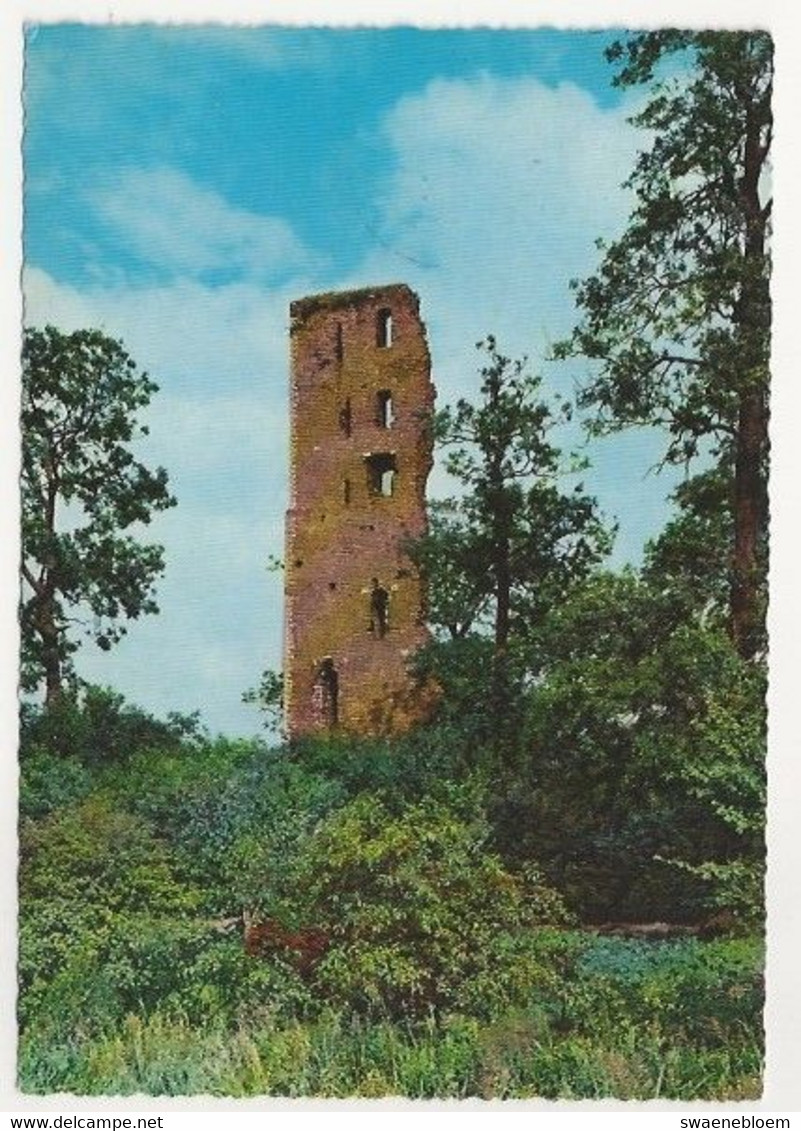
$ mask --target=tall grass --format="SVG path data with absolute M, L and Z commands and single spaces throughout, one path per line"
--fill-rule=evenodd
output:
M 18 1080 L 23 1091 L 40 1093 L 185 1095 L 190 1094 L 242 1097 L 262 1095 L 336 1097 L 397 1095 L 412 1098 L 587 1098 L 716 1100 L 749 1099 L 760 1095 L 761 1056 L 755 1041 L 722 1048 L 667 1042 L 662 1035 L 626 1025 L 606 1040 L 544 1029 L 537 1015 L 516 1011 L 487 1026 L 460 1015 L 414 1028 L 392 1023 L 364 1024 L 329 1014 L 312 1023 L 277 1024 L 268 1020 L 232 1029 L 216 1025 L 200 1031 L 182 1020 L 157 1013 L 146 1019 L 130 1014 L 115 1031 L 89 1039 L 76 1032 L 45 1038 L 32 1034 L 22 1039 Z

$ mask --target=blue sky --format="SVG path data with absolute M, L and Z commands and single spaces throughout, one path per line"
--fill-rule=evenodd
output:
M 25 75 L 25 303 L 28 323 L 100 327 L 122 341 L 161 386 L 147 415 L 151 431 L 141 456 L 167 467 L 179 507 L 157 518 L 148 533 L 166 547 L 167 571 L 159 585 L 160 615 L 131 624 L 129 636 L 109 655 L 87 646 L 78 658 L 81 675 L 118 688 L 154 713 L 199 708 L 211 729 L 252 734 L 259 719 L 239 698 L 264 667 L 280 667 L 282 604 L 280 579 L 265 570 L 269 554 L 281 555 L 286 497 L 288 303 L 306 293 L 405 280 L 421 294 L 440 405 L 477 387 L 475 341 L 492 331 L 506 352 L 528 354 L 551 388 L 569 394 L 582 367 L 547 364 L 550 344 L 570 330 L 574 316 L 568 280 L 589 273 L 598 259 L 594 239 L 619 233 L 632 203 L 621 187 L 640 143 L 601 54 L 609 33 L 518 30 L 329 29 L 57 24 L 28 28 Z M 666 517 L 667 478 L 647 473 L 660 452 L 657 438 L 640 433 L 597 444 L 587 482 L 608 515 L 622 522 L 614 561 L 638 560 L 644 539 L 657 531 Z M 448 489 L 443 473 L 434 471 L 431 493 Z

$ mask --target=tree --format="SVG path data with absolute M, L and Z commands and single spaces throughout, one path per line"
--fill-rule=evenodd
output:
M 584 494 L 581 483 L 566 492 L 559 482 L 565 472 L 577 471 L 584 465 L 566 460 L 551 438 L 553 428 L 570 420 L 570 407 L 560 401 L 548 402 L 540 397 L 541 379 L 528 372 L 526 359 L 514 360 L 502 354 L 492 336 L 477 345 L 486 355 L 478 404 L 463 399 L 434 415 L 434 435 L 447 450 L 446 468 L 464 487 L 464 494 L 433 505 L 429 532 L 408 549 L 428 582 L 430 623 L 448 633 L 451 640 L 428 647 L 418 659 L 418 672 L 432 678 L 449 695 L 459 688 L 452 707 L 467 723 L 482 720 L 472 736 L 478 743 L 488 740 L 496 770 L 512 763 L 517 744 L 522 685 L 530 675 L 520 664 L 516 643 L 536 628 L 551 604 L 561 601 L 568 589 L 608 552 L 612 540 L 597 514 L 595 500 Z
M 141 543 L 127 530 L 150 521 L 152 513 L 174 505 L 163 467 L 151 472 L 134 458 L 128 444 L 148 430 L 136 424 L 136 413 L 147 406 L 157 386 L 137 368 L 120 343 L 93 329 L 64 334 L 51 327 L 25 330 L 22 359 L 22 565 L 23 591 L 21 605 L 22 679 L 25 690 L 33 690 L 44 679 L 46 706 L 58 699 L 78 643 L 69 631 L 78 624 L 106 650 L 126 632 L 119 620 L 159 611 L 152 592 L 154 580 L 163 570 L 163 548 Z
M 732 514 L 728 504 L 731 482 L 728 469 L 716 466 L 683 481 L 671 495 L 678 508 L 661 533 L 646 545 L 643 577 L 655 587 L 672 592 L 675 599 L 688 608 L 705 624 L 725 628 L 729 603 L 730 555 L 733 538 Z
M 584 494 L 581 483 L 565 494 L 557 481 L 566 470 L 578 470 L 581 465 L 565 466 L 560 449 L 549 439 L 553 427 L 570 419 L 569 407 L 559 401 L 552 405 L 539 397 L 541 379 L 527 372 L 526 359 L 514 360 L 501 354 L 492 335 L 478 345 L 488 356 L 482 369 L 481 402 L 474 406 L 464 399 L 436 414 L 434 428 L 438 442 L 449 450 L 445 467 L 466 489 L 464 495 L 434 503 L 430 533 L 411 549 L 426 573 L 431 593 L 430 610 L 435 626 L 445 627 L 453 639 L 463 636 L 490 617 L 496 656 L 504 654 L 511 634 L 525 630 L 572 583 L 608 552 L 612 538 L 596 514 L 595 500 Z
M 523 740 L 529 753 L 515 794 L 501 800 L 504 807 L 496 817 L 501 845 L 513 859 L 533 857 L 576 909 L 589 918 L 696 918 L 725 907 L 747 918 L 759 918 L 761 873 L 764 865 L 765 749 L 765 681 L 762 665 L 741 658 L 721 625 L 699 621 L 690 588 L 664 581 L 653 567 L 647 580 L 630 569 L 616 574 L 598 572 L 573 589 L 567 601 L 554 607 L 534 642 L 540 654 L 533 661 L 541 676 L 530 692 Z
M 539 924 L 557 925 L 570 920 L 560 896 L 544 884 L 535 866 L 512 874 L 487 846 L 490 831 L 477 806 L 474 784 L 468 781 L 459 785 L 440 783 L 438 797 L 427 796 L 400 806 L 371 793 L 362 793 L 316 826 L 285 876 L 298 910 L 305 903 L 303 919 L 321 925 L 331 937 L 331 948 L 316 971 L 316 983 L 336 1001 L 355 1010 L 404 1018 L 424 1016 L 433 1010 L 490 1009 L 493 1002 L 506 1002 L 516 993 L 528 993 L 540 973 L 525 946 Z
M 579 402 L 598 411 L 592 428 L 597 434 L 635 424 L 656 424 L 668 429 L 667 462 L 685 462 L 708 451 L 730 477 L 728 504 L 732 517 L 729 612 L 731 635 L 740 654 L 748 659 L 762 648 L 767 521 L 768 389 L 770 314 L 768 238 L 772 203 L 767 183 L 771 140 L 772 42 L 767 33 L 660 31 L 637 34 L 608 48 L 607 59 L 622 64 L 614 82 L 622 88 L 651 83 L 649 101 L 631 121 L 654 136 L 650 148 L 642 152 L 627 183 L 638 199 L 623 236 L 607 246 L 599 271 L 576 287 L 583 318 L 570 340 L 557 347 L 557 355 L 582 354 L 600 363 Z M 690 63 L 690 74 L 674 72 L 680 62 Z M 660 66 L 669 73 L 658 82 L 654 78 Z
M 284 682 L 283 673 L 270 669 L 266 669 L 262 672 L 258 687 L 245 690 L 242 695 L 242 702 L 256 706 L 263 716 L 264 725 L 268 732 L 277 734 L 281 732 L 284 718 Z

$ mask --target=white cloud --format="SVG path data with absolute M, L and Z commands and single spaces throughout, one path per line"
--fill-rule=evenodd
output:
M 130 353 L 160 383 L 169 380 L 172 386 L 204 399 L 227 395 L 232 389 L 260 385 L 270 400 L 278 389 L 284 395 L 287 368 L 289 301 L 310 287 L 307 278 L 300 278 L 279 289 L 267 290 L 254 283 L 238 283 L 212 288 L 184 278 L 163 286 L 99 285 L 80 289 L 59 283 L 39 268 L 27 268 L 24 275 L 26 322 L 32 324 L 52 323 L 65 330 L 94 326 L 115 337 L 121 337 Z
M 593 268 L 595 238 L 618 230 L 630 205 L 618 188 L 630 169 L 636 140 L 620 109 L 603 111 L 586 92 L 568 84 L 551 89 L 532 79 L 503 80 L 484 75 L 474 80 L 434 81 L 421 93 L 401 100 L 383 126 L 397 156 L 397 171 L 384 201 L 384 237 L 416 274 L 430 312 L 432 332 L 441 338 L 440 358 L 448 358 L 490 331 L 514 351 L 545 352 L 550 341 L 568 330 L 574 318 L 568 280 Z
M 382 128 L 393 150 L 397 167 L 381 202 L 380 243 L 346 285 L 404 279 L 418 291 L 428 330 L 439 404 L 474 394 L 478 386 L 476 342 L 490 332 L 511 356 L 527 355 L 548 386 L 569 395 L 583 366 L 546 363 L 553 342 L 568 334 L 577 318 L 569 280 L 590 275 L 597 263 L 596 238 L 613 238 L 622 230 L 633 200 L 621 188 L 643 139 L 627 122 L 632 104 L 604 110 L 586 92 L 568 83 L 552 89 L 530 78 L 504 79 L 483 75 L 474 79 L 436 80 L 420 92 L 403 98 L 387 116 Z M 659 456 L 660 438 L 641 434 L 596 444 L 592 450 L 594 469 L 587 481 L 609 515 L 624 516 L 626 521 L 618 540 L 618 559 L 638 557 L 644 538 L 654 533 L 665 519 L 669 476 L 657 483 L 647 474 Z M 435 470 L 430 486 L 435 493 L 449 489 L 441 470 Z M 574 445 L 581 438 L 574 427 L 563 442 Z
M 311 264 L 311 256 L 284 219 L 257 214 L 233 207 L 217 192 L 199 185 L 179 170 L 163 167 L 156 169 L 129 169 L 117 175 L 111 183 L 91 190 L 88 195 L 100 219 L 112 228 L 132 250 L 146 262 L 181 276 L 199 277 L 212 272 L 223 272 L 226 279 L 239 278 L 256 279 L 269 282 L 284 279 Z

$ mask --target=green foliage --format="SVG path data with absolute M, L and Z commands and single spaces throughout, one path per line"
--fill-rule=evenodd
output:
M 163 1012 L 123 1016 L 112 1029 L 91 1035 L 78 1026 L 33 1030 L 23 1036 L 19 1058 L 20 1084 L 25 1091 L 87 1093 L 250 1096 L 382 1097 L 585 1098 L 724 1100 L 753 1098 L 760 1093 L 761 1039 L 759 1016 L 761 952 L 747 943 L 641 945 L 617 940 L 588 941 L 563 932 L 538 932 L 542 960 L 551 960 L 554 974 L 549 984 L 539 985 L 532 1003 L 500 1012 L 487 1022 L 459 1013 L 417 1023 L 365 1020 L 327 1010 L 304 1022 L 269 1011 L 252 1013 L 233 1028 L 210 1017 L 200 1028 L 195 1021 Z
M 148 749 L 181 751 L 186 754 L 199 743 L 203 733 L 197 712 L 191 715 L 169 714 L 166 721 L 158 720 L 139 708 L 125 702 L 123 695 L 110 688 L 81 684 L 76 691 L 60 695 L 56 701 L 44 708 L 27 702 L 22 705 L 20 713 L 20 755 L 23 763 L 35 754 L 46 753 L 57 757 L 72 758 L 87 766 L 127 761 L 135 752 Z
M 311 988 L 286 962 L 262 960 L 256 961 L 243 950 L 241 937 L 210 941 L 206 931 L 203 944 L 190 964 L 180 966 L 183 975 L 180 991 L 162 999 L 161 1005 L 177 1015 L 201 1025 L 213 1025 L 223 1019 L 238 1025 L 263 1023 L 267 1018 L 286 1022 L 319 1013 L 319 1004 Z
M 626 234 L 608 247 L 599 272 L 576 288 L 585 319 L 561 353 L 575 351 L 601 362 L 598 374 L 584 392 L 584 402 L 603 411 L 595 426 L 601 429 L 660 420 L 668 425 L 668 458 L 681 463 L 697 451 L 700 436 L 731 437 L 737 429 L 738 393 L 755 382 L 766 383 L 770 325 L 767 252 L 748 238 L 756 224 L 764 234 L 770 212 L 769 199 L 754 204 L 758 214 L 751 215 L 750 192 L 765 193 L 769 186 L 759 175 L 767 166 L 771 137 L 772 42 L 766 33 L 658 32 L 636 34 L 614 46 L 610 58 L 622 61 L 618 85 L 651 84 L 650 97 L 633 122 L 649 133 L 651 147 L 641 152 L 628 183 L 637 196 Z M 674 61 L 673 75 L 654 81 L 666 57 Z M 743 290 L 754 291 L 755 309 L 745 309 Z M 750 159 L 759 167 L 744 169 Z
M 491 766 L 494 760 L 492 752 L 497 732 L 497 719 L 492 709 L 494 649 L 492 641 L 485 637 L 472 634 L 448 641 L 432 640 L 414 658 L 414 669 L 420 679 L 433 682 L 442 690 L 436 710 L 437 736 L 440 745 L 460 752 L 462 765 L 472 768 Z M 521 702 L 520 696 L 515 694 L 515 674 L 507 657 L 506 677 L 509 688 L 509 722 L 518 720 Z
M 680 860 L 690 865 L 759 866 L 763 853 L 765 725 L 763 672 L 739 658 L 726 634 L 693 622 L 674 590 L 656 590 L 631 573 L 592 578 L 549 618 L 538 637 L 532 663 L 542 674 L 530 697 L 525 733 L 529 751 L 524 775 L 494 817 L 505 850 L 533 855 L 584 916 L 603 919 L 656 916 L 693 919 L 725 903 L 714 869 L 672 875 L 666 860 Z M 523 825 L 526 832 L 510 843 L 505 832 Z M 746 914 L 759 914 L 757 901 Z
M 19 782 L 20 795 L 19 800 L 21 818 L 40 818 L 57 809 L 82 799 L 91 791 L 93 783 L 91 774 L 78 759 L 53 754 L 47 749 L 38 749 L 29 754 L 21 763 Z
M 19 968 L 23 1016 L 31 1009 L 43 1008 L 42 998 L 48 997 L 56 1010 L 79 1005 L 84 996 L 98 990 L 80 971 L 82 967 L 93 965 L 125 922 L 140 925 L 142 920 L 182 919 L 195 913 L 199 903 L 198 892 L 178 882 L 170 852 L 145 821 L 114 808 L 109 798 L 96 794 L 79 803 L 54 812 L 39 822 L 24 821 L 20 832 L 20 951 Z
M 344 799 L 342 786 L 278 754 L 269 756 L 262 748 L 244 745 L 237 763 L 223 761 L 205 778 L 194 776 L 190 785 L 177 791 L 170 818 L 160 818 L 171 833 L 192 876 L 204 886 L 206 908 L 216 914 L 237 914 L 244 908 L 270 915 L 283 907 L 286 874 L 302 843 L 315 826 Z
M 434 631 L 440 633 L 444 630 L 453 641 L 463 638 L 487 619 L 492 595 L 492 580 L 480 566 L 480 561 L 485 559 L 489 548 L 473 521 L 463 502 L 455 498 L 429 501 L 427 508 L 427 528 L 425 536 L 412 541 L 407 546 L 408 552 L 426 580 L 427 604 L 427 618 Z
M 587 854 L 582 873 L 565 871 L 569 896 L 600 882 L 592 867 L 604 838 L 576 823 L 583 807 L 597 813 L 617 799 L 605 782 L 621 753 L 631 758 L 619 779 L 625 797 L 647 798 L 654 828 L 676 825 L 673 859 L 695 868 L 746 865 L 759 843 L 760 776 L 743 778 L 742 749 L 761 734 L 753 713 L 764 692 L 759 677 L 717 633 L 688 637 L 685 610 L 632 575 L 587 582 L 529 642 L 541 679 L 520 691 L 532 774 L 546 766 L 535 725 L 550 715 L 580 747 L 580 756 L 556 763 L 546 790 L 519 767 L 500 793 L 487 760 L 470 748 L 472 722 L 452 716 L 397 740 L 313 740 L 270 752 L 261 743 L 210 740 L 188 721 L 165 725 L 162 747 L 149 719 L 109 693 L 59 706 L 66 731 L 60 735 L 50 711 L 27 712 L 23 766 L 20 972 L 20 1083 L 25 1090 L 87 1093 L 472 1096 L 744 1098 L 758 1092 L 761 1057 L 761 948 L 750 939 L 644 945 L 553 927 L 567 918 L 563 901 L 533 862 L 542 848 L 551 876 L 559 874 L 548 837 L 540 836 L 530 807 L 514 826 L 496 807 L 517 779 L 521 799 L 553 800 L 554 812 L 537 816 L 562 845 L 577 840 Z M 311 971 L 295 971 L 290 953 L 248 956 L 234 924 L 219 922 L 244 908 L 295 929 L 314 925 L 329 934 L 332 946 Z M 635 823 L 605 831 L 626 884 L 637 878 Z M 638 700 L 644 706 L 625 750 L 617 716 Z M 716 824 L 715 838 L 691 834 L 690 807 Z M 674 863 L 657 865 L 680 889 L 689 879 Z M 569 715 L 570 699 L 580 691 L 583 656 L 586 696 Z M 470 658 L 465 654 L 462 673 L 468 703 Z M 516 834 L 498 855 L 504 828 Z M 671 780 L 692 759 L 696 772 Z M 596 642 L 588 664 L 586 639 Z
M 634 34 L 610 48 L 609 59 L 620 62 L 617 85 L 649 84 L 649 97 L 633 121 L 646 132 L 651 146 L 640 153 L 628 183 L 637 200 L 626 231 L 614 244 L 600 244 L 605 255 L 596 274 L 575 287 L 582 318 L 571 339 L 558 347 L 557 355 L 581 354 L 596 363 L 578 402 L 596 412 L 589 428 L 598 434 L 635 424 L 656 424 L 665 430 L 667 461 L 682 464 L 707 451 L 729 483 L 731 629 L 740 653 L 748 659 L 763 650 L 767 524 L 768 402 L 771 309 L 769 240 L 772 203 L 769 180 L 773 44 L 766 32 L 684 32 L 666 30 Z M 673 66 L 665 76 L 665 59 Z
M 170 913 L 180 911 L 188 897 L 173 882 L 168 852 L 145 821 L 114 808 L 109 798 L 96 794 L 79 804 L 50 815 L 43 822 L 25 824 L 21 831 L 21 881 L 28 896 L 33 899 L 46 899 L 56 891 L 60 897 L 81 906 L 102 896 L 103 905 L 110 911 L 149 909 L 155 912 Z
M 342 801 L 366 792 L 379 792 L 384 802 L 398 808 L 427 794 L 441 790 L 447 793 L 452 783 L 463 779 L 469 762 L 460 743 L 451 740 L 450 734 L 439 726 L 426 726 L 393 738 L 358 738 L 347 736 L 331 737 L 322 742 L 311 739 L 293 744 L 293 763 L 307 773 L 321 777 L 340 790 Z
M 434 434 L 447 453 L 446 468 L 462 485 L 462 495 L 432 504 L 428 532 L 406 548 L 426 579 L 429 598 L 428 614 L 436 640 L 414 660 L 420 677 L 442 688 L 437 722 L 451 731 L 445 739 L 451 746 L 463 736 L 466 763 L 507 779 L 518 761 L 524 687 L 531 675 L 519 651 L 553 606 L 565 601 L 572 587 L 589 574 L 611 549 L 612 535 L 598 516 L 595 500 L 584 493 L 581 482 L 566 491 L 563 477 L 585 466 L 573 457 L 566 463 L 551 434 L 570 418 L 570 406 L 560 401 L 548 402 L 541 397 L 541 379 L 529 373 L 526 359 L 514 360 L 502 354 L 491 336 L 477 346 L 486 353 L 478 404 L 461 399 L 434 417 Z
M 566 917 L 561 901 L 536 875 L 514 876 L 485 847 L 489 829 L 475 817 L 469 791 L 453 789 L 449 804 L 428 797 L 395 813 L 373 795 L 363 795 L 339 810 L 308 838 L 291 880 L 303 897 L 308 921 L 326 928 L 334 944 L 318 968 L 317 979 L 326 992 L 349 1007 L 401 1016 L 424 1013 L 428 1008 L 449 1008 L 470 997 L 477 1007 L 474 981 L 483 977 L 494 997 L 509 991 L 520 970 L 520 952 L 515 935 L 539 922 L 557 923 Z
M 147 429 L 136 426 L 136 415 L 147 406 L 157 386 L 137 368 L 119 343 L 92 329 L 66 335 L 51 327 L 25 330 L 22 357 L 22 571 L 24 586 L 21 613 L 23 687 L 33 691 L 44 679 L 49 703 L 58 695 L 79 643 L 69 635 L 69 626 L 79 622 L 104 650 L 112 646 L 126 630 L 121 621 L 157 611 L 152 583 L 163 569 L 162 548 L 145 544 L 126 531 L 149 522 L 153 513 L 173 505 L 164 468 L 151 472 L 135 459 L 127 446 Z
M 718 467 L 684 480 L 672 494 L 678 511 L 657 537 L 646 544 L 643 577 L 655 587 L 670 588 L 683 607 L 693 611 L 707 622 L 723 627 L 729 599 L 731 546 L 733 542 L 733 527 L 730 503 L 731 479 L 728 469 Z
M 243 702 L 256 705 L 264 717 L 264 724 L 268 732 L 279 733 L 282 727 L 284 707 L 284 682 L 282 673 L 267 669 L 262 674 L 258 687 L 246 690 L 241 697 Z
M 582 466 L 574 459 L 565 467 L 560 449 L 551 442 L 550 432 L 570 417 L 569 407 L 560 401 L 550 404 L 541 398 L 541 379 L 527 372 L 527 359 L 514 360 L 501 353 L 492 335 L 477 345 L 485 353 L 479 402 L 476 406 L 463 399 L 435 414 L 434 435 L 447 452 L 446 468 L 466 489 L 462 497 L 443 500 L 432 507 L 430 532 L 410 548 L 425 574 L 431 595 L 429 612 L 433 626 L 447 630 L 452 638 L 462 637 L 491 614 L 496 649 L 505 649 L 511 634 L 538 620 L 544 610 L 608 553 L 612 539 L 597 515 L 595 500 L 584 494 L 581 483 L 567 493 L 559 487 L 559 477 Z
M 587 949 L 579 964 L 579 980 L 585 979 L 599 1000 L 608 999 L 611 985 L 618 997 L 620 1009 L 633 1024 L 647 1026 L 649 1020 L 658 1017 L 661 1031 L 694 1044 L 713 1048 L 739 1044 L 742 1038 L 740 1027 L 746 1015 L 759 1023 L 764 1002 L 763 962 L 765 949 L 759 939 L 748 938 L 707 942 L 691 939 L 678 942 L 648 943 L 608 939 L 599 940 Z M 588 1032 L 597 1032 L 589 1008 L 580 1024 Z

